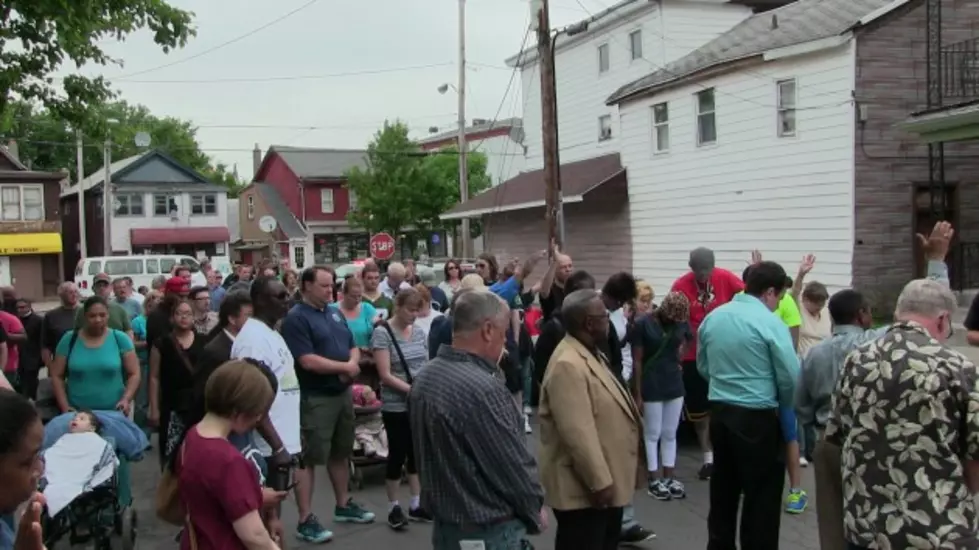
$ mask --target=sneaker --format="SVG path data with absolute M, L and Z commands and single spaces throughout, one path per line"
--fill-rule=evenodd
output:
M 685 487 L 682 482 L 675 479 L 669 479 L 665 484 L 671 498 L 676 499 L 682 499 L 686 498 Z
M 804 468 L 809 466 L 809 461 L 804 457 L 800 457 L 800 466 Z
M 530 406 L 525 406 L 523 409 L 525 415 L 530 417 L 533 413 L 533 408 Z
M 804 490 L 798 489 L 791 489 L 786 499 L 786 505 L 785 512 L 792 514 L 800 514 L 804 512 L 808 504 L 808 495 Z
M 358 504 L 351 498 L 347 502 L 346 506 L 341 507 L 339 506 L 335 507 L 334 517 L 334 521 L 340 523 L 351 523 L 364 524 L 373 522 L 375 519 L 375 514 L 365 509 Z
M 640 525 L 637 524 L 621 533 L 619 541 L 620 545 L 632 545 L 651 540 L 656 538 L 656 534 L 651 530 L 646 529 Z
M 409 519 L 413 521 L 420 522 L 428 523 L 434 520 L 433 516 L 422 507 L 417 507 L 409 510 L 408 515 Z
M 698 473 L 698 478 L 701 480 L 709 480 L 711 477 L 713 469 L 713 465 L 714 464 L 710 463 L 703 464 Z
M 524 418 L 525 428 L 524 426 L 525 432 L 525 434 L 532 434 L 533 430 L 528 416 L 525 415 Z
M 311 514 L 298 525 L 296 535 L 299 540 L 316 544 L 328 542 L 333 538 L 333 533 L 324 527 L 315 515 Z
M 405 515 L 401 506 L 394 506 L 389 513 L 387 521 L 389 526 L 396 531 L 404 529 L 408 526 L 408 519 Z
M 648 482 L 647 494 L 658 500 L 666 501 L 671 499 L 671 493 L 662 479 L 655 479 Z

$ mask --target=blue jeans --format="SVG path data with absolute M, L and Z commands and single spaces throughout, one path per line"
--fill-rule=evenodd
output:
M 485 550 L 521 550 L 522 542 L 526 535 L 526 528 L 519 520 L 510 520 L 501 523 L 483 528 L 463 527 L 436 521 L 433 527 L 432 536 L 433 550 L 460 550 L 460 541 L 481 541 L 485 546 Z
M 622 525 L 622 532 L 625 532 L 633 528 L 638 525 L 638 521 L 635 518 L 635 511 L 634 507 L 631 503 L 623 508 Z
M 532 407 L 533 377 L 534 367 L 533 358 L 528 358 L 522 363 L 521 374 L 523 382 L 523 407 Z

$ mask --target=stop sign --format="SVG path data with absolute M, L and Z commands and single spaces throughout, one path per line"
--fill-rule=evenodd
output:
M 370 252 L 372 257 L 378 260 L 389 260 L 395 255 L 395 241 L 393 237 L 387 233 L 381 232 L 371 236 L 369 244 Z

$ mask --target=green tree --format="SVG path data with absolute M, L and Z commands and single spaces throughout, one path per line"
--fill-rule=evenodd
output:
M 423 152 L 418 144 L 409 138 L 407 125 L 399 121 L 385 124 L 375 135 L 367 150 L 367 168 L 355 168 L 347 173 L 348 188 L 356 195 L 357 208 L 347 214 L 350 222 L 373 233 L 385 231 L 395 235 L 410 226 L 422 231 L 443 229 L 455 225 L 441 220 L 439 216 L 459 201 L 458 151 L 453 149 L 430 153 Z M 468 182 L 471 196 L 489 187 L 491 179 L 486 173 L 487 159 L 483 153 L 475 153 L 468 157 Z
M 150 147 L 165 151 L 176 160 L 208 177 L 212 182 L 228 187 L 230 196 L 235 196 L 242 185 L 224 164 L 213 162 L 200 148 L 196 138 L 196 129 L 190 122 L 171 117 L 157 118 L 144 106 L 119 101 L 90 108 L 86 117 L 78 125 L 84 136 L 83 161 L 85 175 L 91 174 L 103 166 L 103 154 L 106 131 L 112 144 L 113 160 L 120 160 L 143 152 L 135 143 L 135 135 L 140 132 L 149 133 L 151 140 Z M 77 180 L 76 134 L 66 121 L 49 111 L 19 100 L 10 104 L 0 119 L 0 135 L 18 140 L 21 158 L 35 169 L 53 171 L 68 169 L 73 181 Z
M 91 78 L 76 74 L 57 79 L 51 75 L 68 63 L 78 68 L 89 64 L 122 66 L 122 61 L 108 56 L 103 47 L 104 41 L 125 39 L 138 30 L 145 29 L 152 31 L 153 39 L 165 53 L 183 45 L 196 33 L 192 26 L 192 13 L 175 8 L 164 0 L 94 0 L 76 1 L 54 0 L 6 0 L 0 4 L 0 113 L 4 113 L 9 102 L 16 100 L 37 101 L 60 119 L 74 124 L 84 122 L 92 105 L 102 104 L 114 96 L 107 81 L 103 77 Z

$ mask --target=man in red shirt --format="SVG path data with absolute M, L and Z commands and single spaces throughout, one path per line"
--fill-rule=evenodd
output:
M 705 460 L 698 475 L 701 480 L 710 480 L 713 466 L 713 454 L 708 431 L 709 421 L 708 383 L 698 372 L 696 367 L 697 345 L 697 332 L 705 317 L 714 309 L 732 300 L 734 296 L 744 290 L 744 284 L 735 274 L 724 269 L 715 267 L 715 258 L 712 250 L 702 247 L 691 251 L 689 262 L 690 271 L 676 280 L 672 287 L 672 291 L 679 292 L 686 296 L 690 304 L 690 327 L 694 337 L 683 352 L 682 362 L 685 393 L 685 415 L 694 425 Z

